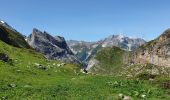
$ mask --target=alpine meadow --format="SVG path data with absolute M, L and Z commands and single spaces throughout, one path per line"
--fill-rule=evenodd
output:
M 2 9 L 0 9 L 0 82 L 0 100 L 170 100 L 170 15 L 170 11 L 169 0 L 101 0 L 33 0 L 12 0 L 0 0 Z

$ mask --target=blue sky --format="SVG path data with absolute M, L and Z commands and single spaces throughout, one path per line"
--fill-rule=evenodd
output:
M 29 35 L 34 27 L 44 31 L 44 30 L 55 36 L 56 35 L 64 36 L 67 40 L 70 39 L 77 40 L 94 41 L 98 40 L 113 34 L 118 34 L 122 33 L 127 36 L 134 37 L 142 37 L 147 40 L 153 39 L 160 35 L 164 30 L 170 27 L 170 0 L 0 0 L 1 7 L 0 12 L 0 19 L 3 19 L 20 32 L 25 35 Z

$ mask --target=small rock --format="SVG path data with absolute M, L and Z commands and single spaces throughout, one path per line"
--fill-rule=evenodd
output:
M 61 65 L 62 64 L 57 64 L 57 67 L 60 67 Z
M 124 95 L 123 100 L 131 100 L 129 96 L 125 96 Z
M 124 100 L 131 100 L 131 98 L 130 97 L 125 95 L 121 93 L 118 95 L 119 99 Z
M 21 72 L 21 70 L 16 70 L 17 72 Z
M 88 73 L 89 72 L 85 69 L 81 69 L 80 72 L 84 73 Z
M 67 65 L 65 63 L 61 63 L 61 66 Z
M 46 70 L 48 69 L 44 66 L 40 64 L 36 63 L 35 64 L 38 69 Z
M 2 100 L 7 100 L 7 97 L 4 97 L 3 95 Z
M 73 78 L 70 80 L 75 80 L 77 78 Z
M 121 92 L 118 96 L 120 97 L 118 98 L 124 98 L 124 96 Z
M 13 84 L 9 84 L 9 87 L 15 88 L 17 85 L 12 83 Z
M 147 96 L 143 94 L 142 96 L 141 94 L 141 98 L 145 98 Z
M 118 81 L 116 81 L 113 83 L 115 86 L 119 85 Z

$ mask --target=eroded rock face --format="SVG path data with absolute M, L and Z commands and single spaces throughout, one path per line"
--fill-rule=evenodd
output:
M 32 35 L 31 33 L 27 38 L 27 41 L 31 47 L 33 47 L 36 51 L 40 52 L 45 55 L 46 58 L 50 59 L 59 60 L 70 63 L 79 63 L 79 62 L 74 55 L 67 45 L 65 40 L 64 38 L 59 36 L 55 37 L 51 36 L 51 35 L 44 31 L 45 32 L 42 32 L 37 29 L 33 29 Z
M 149 42 L 146 44 L 142 46 L 136 51 L 133 54 L 133 62 L 136 63 L 142 64 L 149 63 L 160 66 L 170 67 L 170 29 L 169 29 L 165 31 L 161 36 L 154 40 Z

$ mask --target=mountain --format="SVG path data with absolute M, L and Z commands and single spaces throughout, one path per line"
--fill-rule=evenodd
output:
M 169 100 L 170 97 L 169 92 L 169 77 L 159 77 L 153 80 L 144 81 L 139 78 L 133 78 L 121 77 L 117 76 L 121 70 L 125 70 L 130 72 L 129 69 L 123 69 L 127 67 L 125 62 L 128 62 L 127 58 L 130 53 L 117 47 L 102 47 L 102 45 L 94 45 L 90 55 L 88 58 L 93 58 L 97 60 L 97 66 L 90 68 L 91 72 L 98 73 L 96 74 L 91 73 L 83 74 L 80 71 L 80 66 L 73 64 L 69 64 L 54 60 L 46 59 L 42 54 L 35 51 L 34 49 L 27 48 L 22 44 L 26 44 L 23 36 L 17 32 L 15 32 L 1 25 L 2 28 L 0 32 L 1 37 L 0 40 L 0 99 L 5 100 L 18 100 L 22 99 L 27 100 L 41 100 L 45 99 L 54 100 L 81 100 L 82 98 L 85 100 L 105 99 L 122 100 L 136 100 L 140 99 L 153 100 Z M 53 37 L 46 32 L 42 32 L 34 28 L 32 35 L 27 38 L 33 46 L 37 47 L 39 50 L 44 49 L 57 52 L 62 51 L 65 53 L 60 55 L 72 55 L 73 54 L 67 45 L 64 38 L 59 36 Z M 153 69 L 153 65 L 146 65 L 147 69 Z M 142 74 L 145 79 L 149 76 L 146 73 Z M 96 75 L 101 73 L 102 74 L 112 74 L 112 76 L 106 75 Z M 136 73 L 136 69 L 132 71 L 133 72 L 131 73 Z M 152 78 L 156 76 L 151 75 L 150 77 Z M 156 68 L 160 68 L 160 66 L 156 66 Z M 132 68 L 130 65 L 128 68 Z M 12 43 L 16 43 L 15 45 Z M 133 66 L 136 67 L 136 65 Z
M 82 51 L 83 49 L 88 50 L 92 48 L 92 44 L 95 44 L 92 42 L 80 41 L 74 40 L 71 40 L 67 41 L 67 43 L 72 51 L 74 51 L 72 52 L 76 54 Z
M 136 63 L 144 64 L 146 63 L 150 63 L 155 65 L 162 66 L 170 67 L 170 29 L 168 29 L 161 34 L 163 35 L 161 35 L 157 38 L 143 45 L 133 53 L 134 57 L 134 58 L 133 62 Z
M 131 38 L 120 35 L 112 35 L 108 37 L 103 39 L 96 42 L 92 42 L 78 41 L 73 40 L 67 41 L 67 45 L 68 44 L 70 48 L 73 52 L 78 58 L 81 61 L 87 65 L 88 65 L 89 62 L 91 58 L 93 58 L 100 49 L 108 47 L 114 47 L 112 46 L 118 47 L 122 49 L 127 51 L 131 51 L 136 49 L 141 45 L 145 43 L 146 43 L 146 41 L 140 38 Z
M 6 22 L 2 20 L 0 20 L 0 25 L 1 25 L 9 29 L 10 30 L 15 31 L 13 32 L 17 32 L 17 30 L 16 30 L 12 27 Z
M 68 85 L 62 83 L 67 83 L 71 80 L 70 76 L 72 77 L 76 77 L 80 69 L 80 67 L 76 65 L 72 64 L 63 63 L 55 60 L 48 60 L 41 54 L 32 49 L 27 48 L 22 44 L 27 44 L 22 36 L 22 35 L 7 28 L 1 25 L 0 26 L 0 89 L 0 100 L 12 100 L 29 99 L 35 100 L 38 99 L 43 99 L 44 97 L 50 99 L 60 99 L 62 100 L 65 95 L 65 89 L 59 86 L 63 85 L 64 86 Z M 57 89 L 64 91 L 62 93 L 55 95 L 52 94 L 59 90 Z M 71 92 L 67 94 L 73 94 L 73 92 Z M 63 96 L 60 95 L 64 93 Z M 25 94 L 30 94 L 26 96 Z M 76 86 L 75 84 L 74 89 Z M 31 90 L 32 92 L 29 91 Z
M 5 22 L 4 21 L 0 21 L 0 34 L 1 32 L 0 36 L 0 40 L 1 40 L 7 43 L 16 47 L 25 48 L 30 48 L 30 47 L 26 41 L 25 40 L 23 36 L 18 32 L 10 26 Z
M 125 50 L 132 51 L 139 47 L 141 45 L 145 43 L 146 43 L 146 41 L 140 38 L 132 38 L 126 37 L 122 35 L 112 35 L 102 40 L 98 41 L 102 46 L 103 47 L 110 47 L 115 46 Z
M 110 97 L 114 100 L 118 100 L 118 99 L 122 100 L 122 98 L 127 97 L 137 100 L 143 98 L 149 100 L 169 100 L 169 92 L 166 90 L 170 89 L 161 89 L 167 85 L 163 85 L 169 82 L 168 79 L 160 82 L 156 81 L 153 82 L 134 79 L 130 79 L 119 77 L 103 75 L 88 75 L 80 73 L 79 67 L 75 65 L 69 64 L 62 65 L 62 63 L 55 60 L 46 60 L 42 54 L 38 53 L 31 49 L 26 49 L 14 47 L 5 43 L 0 40 L 0 53 L 6 54 L 13 61 L 5 62 L 0 60 L 0 89 L 1 87 L 0 96 L 1 100 L 20 100 L 21 98 L 27 100 L 42 100 L 46 98 L 50 100 L 81 100 L 82 98 L 85 100 L 94 100 L 99 98 L 104 99 Z M 163 87 L 158 87 L 159 84 Z M 145 96 L 146 93 L 146 98 Z M 143 96 L 140 95 L 145 95 Z
M 60 60 L 65 62 L 74 63 L 79 63 L 79 62 L 72 52 L 67 45 L 67 44 L 64 38 L 59 36 L 55 37 L 52 36 L 48 33 L 44 31 L 44 32 L 39 31 L 39 30 L 34 28 L 32 33 L 26 38 L 28 39 L 26 39 L 30 46 L 36 50 L 36 51 L 40 52 L 45 55 L 45 57 L 49 59 Z
M 130 53 L 129 60 L 129 65 L 123 70 L 121 74 L 128 76 L 141 78 L 144 79 L 155 79 L 155 77 L 162 76 L 166 77 L 169 76 L 170 76 L 170 29 L 168 29 L 162 33 L 159 37 L 142 45 L 137 49 L 134 51 Z
M 87 70 L 90 72 L 100 74 L 109 74 L 113 75 L 113 74 L 115 75 L 119 73 L 126 64 L 127 63 L 126 58 L 128 54 L 128 51 L 123 50 L 118 47 L 112 46 L 113 47 L 108 47 L 102 48 L 96 52 L 96 53 L 89 61 L 88 65 L 86 69 Z
M 136 49 L 133 51 L 129 51 L 121 49 L 114 47 L 105 47 L 106 45 L 104 47 L 104 48 L 98 50 L 94 56 L 90 59 L 88 65 L 86 69 L 91 72 L 95 73 L 112 74 L 116 74 L 121 76 L 124 75 L 130 77 L 135 77 L 145 79 L 155 79 L 155 77 L 161 76 L 165 76 L 164 77 L 170 76 L 170 51 L 170 29 L 168 29 L 161 35 L 157 38 L 140 46 Z
M 68 41 L 67 42 L 67 43 L 69 47 L 75 55 L 75 57 L 76 55 L 78 59 L 83 62 L 86 63 L 90 55 L 91 56 L 92 55 L 92 51 L 99 45 L 94 42 L 88 42 L 82 41 L 70 40 Z

